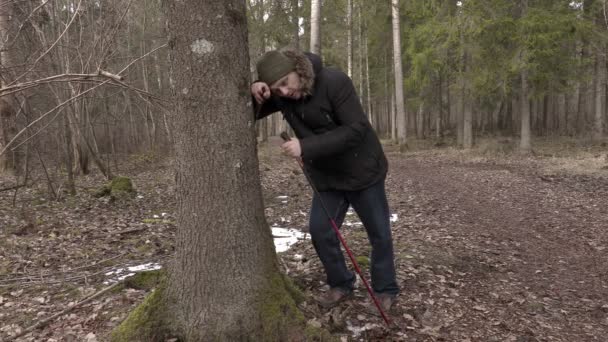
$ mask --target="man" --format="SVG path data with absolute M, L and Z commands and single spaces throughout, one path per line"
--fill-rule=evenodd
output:
M 356 211 L 365 227 L 372 247 L 371 264 L 372 287 L 384 310 L 390 309 L 399 290 L 396 284 L 389 213 L 384 184 L 388 166 L 387 161 L 378 138 L 365 115 L 351 79 L 344 73 L 336 69 L 324 67 L 319 56 L 293 50 L 269 51 L 256 63 L 259 80 L 251 84 L 251 93 L 255 100 L 256 120 L 280 110 L 298 137 L 286 142 L 281 147 L 287 155 L 302 159 L 306 171 L 316 187 L 338 226 L 342 224 L 349 205 Z M 355 276 L 347 267 L 340 247 L 340 243 L 320 203 L 320 199 L 315 194 L 310 212 L 309 229 L 314 247 L 324 267 L 330 289 L 319 301 L 322 306 L 331 307 L 352 295 Z

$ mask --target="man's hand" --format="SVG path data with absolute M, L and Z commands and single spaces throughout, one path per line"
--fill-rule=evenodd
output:
M 297 158 L 301 157 L 301 148 L 299 140 L 295 138 L 292 138 L 292 139 L 282 144 L 281 147 L 284 153 L 292 157 Z
M 269 86 L 266 83 L 262 82 L 256 82 L 251 85 L 251 93 L 255 98 L 258 104 L 262 104 L 263 103 L 269 98 L 271 94 Z

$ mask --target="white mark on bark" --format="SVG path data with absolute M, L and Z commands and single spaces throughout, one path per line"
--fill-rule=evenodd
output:
M 210 42 L 204 39 L 198 39 L 190 45 L 191 51 L 200 56 L 211 53 L 214 49 L 214 45 Z
M 239 161 L 235 164 L 235 167 L 236 169 L 240 169 L 242 167 L 242 163 Z
M 189 89 L 187 88 L 183 88 L 182 90 L 182 94 L 187 95 L 189 93 Z

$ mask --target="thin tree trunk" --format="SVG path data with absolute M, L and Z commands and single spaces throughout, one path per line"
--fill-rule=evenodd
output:
M 399 0 L 392 0 L 392 16 L 393 38 L 393 55 L 395 82 L 396 121 L 397 142 L 402 150 L 407 144 L 407 133 L 405 107 L 403 85 L 403 76 L 401 54 L 400 20 L 399 16 L 400 8 Z
M 310 39 L 310 51 L 316 54 L 321 55 L 321 15 L 322 0 L 311 0 L 311 4 Z
M 471 149 L 473 146 L 473 101 L 471 91 L 465 86 L 463 101 L 464 101 L 463 116 L 463 149 Z M 465 66 L 465 70 L 469 69 L 468 68 L 468 62 Z
M 600 43 L 600 47 L 596 53 L 596 70 L 595 75 L 596 79 L 595 96 L 595 110 L 593 136 L 593 141 L 599 141 L 603 140 L 604 134 L 603 128 L 604 124 L 604 118 L 606 114 L 606 47 L 605 43 Z
M 521 104 L 521 121 L 520 142 L 519 151 L 526 154 L 531 152 L 532 147 L 531 146 L 530 107 L 528 81 L 528 72 L 527 67 L 525 64 L 527 61 L 525 48 L 521 53 L 521 60 L 524 65 L 520 73 L 521 83 L 520 106 Z M 526 15 L 528 7 L 528 0 L 522 0 L 522 18 Z
M 4 45 L 10 40 L 9 33 L 13 4 L 9 3 L 0 5 L 0 42 L 1 46 L 0 55 L 0 65 L 2 68 L 0 82 L 0 88 L 5 86 L 6 82 L 10 80 L 9 72 L 9 68 L 12 64 L 10 53 L 12 52 Z M 4 149 L 17 133 L 16 124 L 16 110 L 11 95 L 0 99 L 0 151 Z M 4 154 L 0 155 L 0 173 L 15 173 L 17 164 L 14 159 L 14 155 L 9 149 Z
M 300 23 L 299 4 L 299 0 L 292 0 L 291 2 L 292 6 L 294 25 L 294 47 L 299 50 L 300 48 Z
M 366 33 L 365 42 L 365 53 L 366 75 L 366 85 L 367 105 L 368 109 L 367 107 L 369 121 L 373 124 L 375 120 L 372 111 L 372 102 L 371 95 L 370 78 L 369 65 L 368 44 L 368 40 L 367 35 Z
M 422 101 L 422 95 L 421 97 L 421 101 L 417 112 L 416 121 L 416 137 L 419 139 L 424 139 L 424 119 L 423 119 L 425 108 L 425 104 L 423 99 Z
M 521 88 L 520 101 L 521 111 L 520 109 L 521 117 L 521 129 L 520 144 L 519 148 L 522 153 L 531 153 L 531 140 L 530 117 L 530 104 L 528 92 L 527 70 L 523 69 L 520 74 L 521 80 Z
M 358 30 L 358 40 L 357 38 L 358 46 L 358 75 L 359 95 L 364 103 L 365 99 L 363 91 L 364 87 L 363 74 L 363 37 L 362 39 L 363 34 L 362 25 L 361 4 L 359 3 L 357 4 Z
M 347 71 L 348 75 L 352 80 L 353 74 L 353 22 L 352 17 L 353 7 L 352 0 L 347 0 L 347 31 L 348 35 L 347 40 Z

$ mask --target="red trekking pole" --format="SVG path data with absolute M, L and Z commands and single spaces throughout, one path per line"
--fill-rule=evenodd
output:
M 343 237 L 339 231 L 339 229 L 335 221 L 329 212 L 314 184 L 308 175 L 301 160 L 297 160 L 299 165 L 314 193 L 318 197 L 322 207 L 331 224 L 332 227 L 337 236 L 348 255 L 357 273 L 365 285 L 366 288 L 376 307 L 387 325 L 390 326 L 390 321 L 385 313 L 382 309 L 377 299 L 367 281 L 361 271 L 356 260 Z M 282 132 L 280 135 L 284 141 L 291 141 L 290 136 L 286 132 Z

